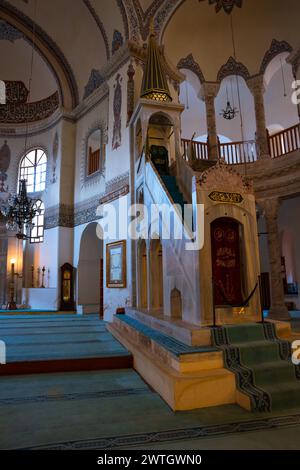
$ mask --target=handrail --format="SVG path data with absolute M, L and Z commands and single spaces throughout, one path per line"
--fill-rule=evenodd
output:
M 219 157 L 223 159 L 229 164 L 240 164 L 253 163 L 258 159 L 260 150 L 257 141 L 253 140 L 248 140 L 244 141 L 240 141 L 224 143 L 218 143 L 218 149 Z M 269 150 L 271 158 L 277 158 L 296 151 L 300 149 L 300 125 L 299 123 L 270 136 L 268 130 L 266 131 L 269 145 Z M 186 139 L 182 139 L 183 153 L 183 158 L 188 161 L 193 160 L 209 160 L 209 145 L 205 142 L 200 142 Z
M 269 142 L 269 146 L 270 154 L 272 158 L 276 158 L 290 153 L 300 149 L 300 123 L 293 126 L 277 133 L 273 135 L 268 135 Z
M 208 144 L 205 142 L 193 141 L 195 140 L 182 139 L 183 150 L 184 150 L 183 154 L 183 158 L 186 160 L 208 160 Z M 188 155 L 191 153 L 192 151 L 192 155 Z
M 252 140 L 247 141 L 243 141 L 224 143 L 219 144 L 219 156 L 224 159 L 227 163 L 232 164 L 237 164 L 252 163 L 257 160 L 258 154 L 258 147 L 256 141 Z
M 227 303 L 228 301 L 223 291 L 221 290 L 219 285 L 216 283 L 214 279 L 212 279 L 213 289 L 213 326 L 216 327 L 216 307 L 223 308 L 242 308 L 248 305 L 248 304 L 254 295 L 258 287 L 259 283 L 259 281 L 257 282 L 254 288 L 246 299 L 240 304 L 231 304 L 229 303 L 223 306 L 217 306 L 215 303 L 215 288 L 218 288 L 222 296 Z

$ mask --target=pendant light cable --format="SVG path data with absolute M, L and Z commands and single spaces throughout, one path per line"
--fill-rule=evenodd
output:
M 238 100 L 238 104 L 240 111 L 240 118 L 241 136 L 241 140 L 243 144 L 245 140 L 244 135 L 244 123 L 242 110 L 241 101 L 241 97 L 239 79 L 239 78 L 236 72 L 235 76 L 236 78 L 237 92 Z M 233 18 L 233 14 L 230 15 L 231 36 L 232 38 L 233 54 L 235 62 L 237 63 L 236 43 L 235 40 L 234 31 Z M 247 173 L 246 160 L 244 161 L 245 165 L 245 176 Z
M 27 151 L 28 140 L 29 122 L 29 118 L 30 110 L 29 106 L 30 102 L 32 87 L 33 68 L 34 62 L 34 56 L 36 41 L 36 26 L 37 4 L 37 0 L 34 0 L 34 15 L 32 31 L 32 45 L 31 52 L 30 67 L 30 71 L 28 85 L 28 97 L 27 110 L 26 121 L 25 142 L 25 151 L 24 155 L 26 155 Z
M 285 99 L 287 96 L 286 83 L 285 78 L 283 64 L 281 56 L 280 58 L 281 68 L 282 79 L 283 85 L 284 95 Z

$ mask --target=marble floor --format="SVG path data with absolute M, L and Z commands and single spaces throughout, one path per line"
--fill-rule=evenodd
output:
M 0 376 L 0 449 L 186 449 L 300 449 L 300 409 L 292 409 L 266 414 L 250 413 L 234 405 L 230 405 L 187 412 L 173 412 L 159 396 L 131 369 L 52 373 L 12 376 Z M 25 355 L 29 358 L 50 352 L 57 357 L 64 352 L 64 346 L 71 355 L 77 342 L 79 352 L 95 354 L 95 347 L 99 354 L 126 351 L 105 331 L 105 324 L 93 316 L 84 318 L 79 325 L 74 317 L 74 326 L 67 328 L 65 317 L 44 316 L 36 319 L 17 317 L 15 324 L 5 317 L 0 319 L 0 338 L 8 341 L 11 357 L 17 360 Z

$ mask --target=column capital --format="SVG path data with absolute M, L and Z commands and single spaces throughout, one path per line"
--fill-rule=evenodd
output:
M 265 92 L 265 87 L 264 76 L 262 75 L 257 75 L 248 79 L 247 82 L 248 87 L 253 95 L 257 95 L 259 94 L 263 95 Z
M 214 82 L 203 82 L 201 88 L 201 96 L 204 102 L 205 100 L 209 98 L 211 99 L 215 99 L 218 94 L 220 87 L 220 83 Z
M 263 209 L 265 217 L 270 221 L 273 220 L 274 222 L 277 221 L 279 210 L 281 204 L 281 200 L 277 197 L 272 197 L 274 198 L 260 199 L 256 201 L 259 206 Z

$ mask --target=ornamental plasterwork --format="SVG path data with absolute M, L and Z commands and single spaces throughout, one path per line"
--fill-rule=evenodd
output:
M 182 69 L 186 69 L 192 71 L 199 79 L 200 83 L 206 82 L 205 81 L 205 79 L 201 69 L 199 65 L 195 60 L 192 53 L 187 56 L 188 57 L 183 58 L 178 62 L 177 67 L 179 70 Z
M 85 99 L 89 96 L 98 88 L 102 85 L 105 81 L 104 77 L 101 75 L 100 71 L 96 69 L 92 69 L 90 75 L 88 82 L 85 88 L 83 99 Z
M 197 184 L 200 188 L 207 189 L 214 191 L 215 190 L 233 193 L 249 194 L 253 194 L 253 188 L 252 184 L 237 172 L 232 166 L 228 165 L 222 161 L 219 161 L 218 163 L 202 173 L 201 175 L 197 177 Z
M 128 193 L 129 189 L 129 173 L 127 172 L 109 181 L 106 186 L 105 192 L 104 192 L 75 205 L 76 206 L 61 204 L 52 207 L 46 208 L 45 221 L 45 229 L 50 229 L 59 226 L 68 227 L 70 228 L 100 219 L 102 217 L 97 214 L 97 210 L 102 201 L 107 203 Z
M 217 76 L 217 80 L 220 82 L 225 78 L 228 76 L 233 75 L 239 75 L 243 77 L 246 80 L 250 78 L 250 74 L 246 66 L 240 62 L 237 62 L 232 56 L 228 59 L 227 63 L 222 66 L 219 71 Z
M 266 53 L 265 53 L 260 69 L 260 74 L 264 75 L 265 72 L 269 63 L 278 55 L 285 52 L 291 53 L 293 49 L 291 45 L 287 42 L 285 41 L 279 41 L 275 39 L 273 39 L 270 47 Z
M 215 5 L 216 14 L 217 13 L 222 9 L 228 14 L 230 14 L 235 6 L 239 7 L 240 9 L 242 6 L 243 0 L 208 0 L 209 4 L 214 5 Z M 200 2 L 206 0 L 199 0 Z
M 6 40 L 12 42 L 12 43 L 19 39 L 23 39 L 23 34 L 19 31 L 9 24 L 2 20 L 0 20 L 0 40 Z

